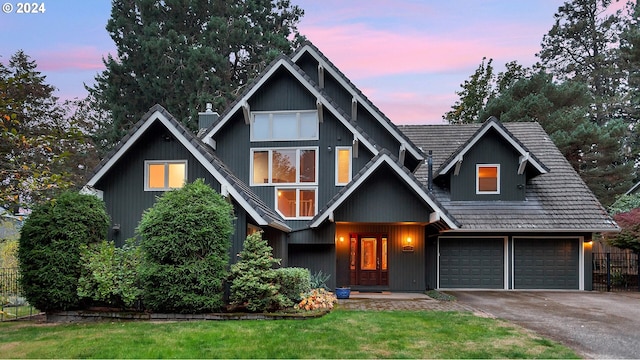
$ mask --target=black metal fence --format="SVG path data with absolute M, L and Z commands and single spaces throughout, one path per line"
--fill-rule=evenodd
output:
M 18 268 L 0 268 L 0 321 L 12 320 L 27 316 L 31 316 L 37 313 L 37 310 L 28 304 L 22 293 L 19 281 L 19 273 Z
M 598 291 L 640 291 L 638 286 L 640 277 L 638 271 L 639 255 L 628 251 L 623 252 L 605 252 L 607 253 L 596 252 L 592 253 L 593 285 L 593 290 Z

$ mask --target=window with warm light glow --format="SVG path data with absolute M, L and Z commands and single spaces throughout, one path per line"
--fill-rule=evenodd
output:
M 336 147 L 336 185 L 344 185 L 348 184 L 351 180 L 352 168 L 352 162 L 351 147 Z
M 284 218 L 293 219 L 309 219 L 316 215 L 316 188 L 276 188 L 276 207 L 278 211 Z
M 179 161 L 145 161 L 145 176 L 144 191 L 164 191 L 183 187 L 187 179 L 187 160 L 181 160 Z
M 251 149 L 251 185 L 254 186 L 278 184 L 304 184 L 308 185 L 317 183 L 317 148 L 284 148 L 280 149 Z
M 497 164 L 480 164 L 476 165 L 477 174 L 476 181 L 476 194 L 500 194 L 500 166 Z

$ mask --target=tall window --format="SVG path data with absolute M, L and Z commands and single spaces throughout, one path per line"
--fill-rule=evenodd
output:
M 275 188 L 276 196 L 276 207 L 278 211 L 284 218 L 291 219 L 305 219 L 312 218 L 316 213 L 316 188 Z
M 317 184 L 317 148 L 285 148 L 281 149 L 252 149 L 252 166 L 251 185 L 292 184 L 307 184 L 305 185 Z
M 183 187 L 187 178 L 187 160 L 180 160 L 178 161 L 145 161 L 145 177 L 144 191 L 164 191 Z
M 283 141 L 306 140 L 318 140 L 318 115 L 316 110 L 310 111 L 293 111 L 271 112 L 253 112 L 251 122 L 251 141 Z
M 476 164 L 476 194 L 500 194 L 500 166 L 497 164 Z
M 351 147 L 336 147 L 336 185 L 344 185 L 348 184 L 351 180 L 352 168 L 352 162 Z

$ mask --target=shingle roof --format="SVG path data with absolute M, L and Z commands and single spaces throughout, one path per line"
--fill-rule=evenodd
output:
M 184 126 L 172 116 L 169 112 L 160 105 L 156 104 L 136 123 L 128 133 L 108 155 L 99 163 L 90 179 L 88 183 L 89 186 L 94 186 L 105 173 L 112 164 L 117 160 L 117 156 L 122 153 L 123 147 L 132 145 L 129 143 L 136 140 L 139 135 L 138 132 L 142 130 L 150 119 L 155 120 L 159 118 L 156 114 L 161 114 L 181 137 L 187 141 L 208 163 L 212 165 L 214 170 L 218 174 L 211 174 L 219 180 L 222 180 L 231 186 L 236 194 L 236 200 L 250 213 L 255 212 L 261 219 L 253 219 L 259 222 L 264 221 L 267 225 L 287 231 L 290 229 L 279 215 L 262 201 L 247 185 L 234 175 L 230 169 L 214 154 L 212 149 L 206 145 Z
M 548 173 L 529 179 L 526 186 L 526 201 L 452 201 L 448 190 L 434 185 L 434 195 L 456 220 L 461 223 L 460 231 L 571 231 L 597 232 L 618 230 L 617 226 L 588 187 L 553 143 L 546 133 L 538 123 L 525 122 L 503 123 L 505 128 L 525 146 L 549 169 Z M 436 170 L 452 156 L 483 124 L 466 124 L 464 125 L 404 125 L 398 127 L 415 143 L 426 151 L 433 150 L 433 166 Z M 428 167 L 423 164 L 415 173 L 418 179 L 426 183 Z

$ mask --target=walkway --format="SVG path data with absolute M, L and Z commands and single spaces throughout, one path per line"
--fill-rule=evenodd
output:
M 361 293 L 352 291 L 349 299 L 338 299 L 339 308 L 353 310 L 377 310 L 381 311 L 392 310 L 406 310 L 421 311 L 426 310 L 449 311 L 470 311 L 477 315 L 487 315 L 467 305 L 462 304 L 456 301 L 442 301 L 436 300 L 424 294 L 416 293 L 392 293 L 388 292 L 378 293 Z

